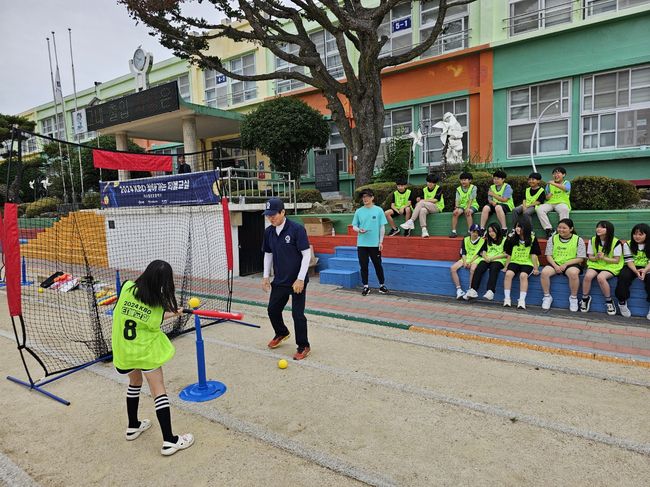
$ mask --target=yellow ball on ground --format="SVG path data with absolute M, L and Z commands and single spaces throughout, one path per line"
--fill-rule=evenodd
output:
M 39 293 L 43 293 L 44 291 L 45 290 L 41 287 L 39 287 L 38 290 Z
M 287 360 L 283 359 L 280 359 L 278 362 L 278 367 L 281 369 L 285 369 L 288 367 L 288 363 Z
M 198 298 L 194 297 L 193 297 L 189 299 L 188 302 L 189 307 L 194 308 L 195 308 L 199 307 L 200 303 L 200 301 Z

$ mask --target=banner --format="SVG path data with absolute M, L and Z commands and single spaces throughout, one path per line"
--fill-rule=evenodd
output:
M 132 171 L 172 171 L 172 156 L 166 155 L 136 154 L 132 153 L 105 151 L 98 149 L 93 149 L 93 164 L 95 168 Z
M 7 293 L 7 299 L 10 316 L 17 316 L 22 314 L 21 301 L 21 277 L 20 254 L 19 238 L 18 219 L 17 217 L 18 211 L 17 205 L 13 203 L 5 203 L 4 207 L 3 224 L 3 249 L 5 264 L 5 274 Z
M 141 206 L 179 205 L 212 204 L 219 203 L 221 199 L 219 170 L 202 172 L 119 181 L 100 182 L 101 202 L 103 208 L 111 208 Z

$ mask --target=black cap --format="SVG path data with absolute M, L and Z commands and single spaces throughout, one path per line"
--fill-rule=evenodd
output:
M 279 198 L 270 198 L 266 203 L 265 207 L 265 211 L 263 213 L 264 216 L 271 216 L 276 214 L 284 210 L 284 206 L 283 201 Z

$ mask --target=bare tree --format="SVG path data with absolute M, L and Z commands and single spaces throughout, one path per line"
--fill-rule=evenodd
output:
M 443 29 L 445 15 L 450 8 L 471 3 L 475 0 L 439 0 L 438 17 L 428 37 L 400 54 L 382 53 L 382 48 L 390 40 L 387 35 L 378 36 L 378 30 L 386 15 L 396 6 L 413 2 L 402 0 L 382 0 L 377 7 L 365 7 L 362 0 L 253 0 L 249 1 L 209 0 L 218 12 L 228 17 L 232 23 L 216 23 L 182 14 L 184 0 L 117 0 L 126 6 L 131 16 L 149 26 L 159 38 L 162 45 L 171 49 L 178 56 L 203 68 L 212 69 L 234 79 L 244 81 L 285 80 L 297 80 L 317 88 L 324 97 L 345 144 L 356 161 L 356 185 L 361 185 L 370 181 L 383 132 L 384 114 L 381 73 L 383 69 L 410 61 L 424 53 L 432 46 Z M 244 75 L 230 71 L 219 56 L 208 55 L 210 41 L 218 38 L 227 38 L 237 42 L 251 42 L 267 49 L 280 59 L 306 69 L 302 71 L 275 71 L 253 75 Z M 339 80 L 330 74 L 322 57 L 307 30 L 306 22 L 314 22 L 334 37 L 341 59 L 345 78 Z M 360 53 L 358 65 L 352 65 L 348 45 Z M 287 53 L 286 45 L 298 46 L 297 54 Z M 346 115 L 345 98 L 349 104 L 352 113 Z M 349 120 L 350 115 L 355 119 L 352 125 Z

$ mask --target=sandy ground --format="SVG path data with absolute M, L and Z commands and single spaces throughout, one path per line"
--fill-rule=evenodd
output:
M 154 426 L 133 443 L 124 441 L 126 383 L 108 364 L 100 364 L 46 386 L 48 390 L 73 402 L 67 407 L 5 380 L 0 380 L 0 485 L 26 485 L 30 482 L 46 486 L 129 485 L 302 486 L 393 485 L 416 486 L 445 485 L 556 485 L 625 486 L 646 485 L 650 476 L 650 370 L 429 335 L 310 315 L 311 357 L 280 371 L 275 364 L 279 358 L 289 358 L 296 347 L 287 343 L 272 352 L 265 346 L 272 333 L 263 307 L 235 306 L 250 322 L 262 325 L 261 330 L 226 323 L 204 329 L 208 378 L 224 382 L 229 388 L 223 397 L 204 403 L 186 403 L 177 398 L 182 387 L 196 381 L 194 333 L 175 340 L 177 355 L 165 368 L 175 431 L 195 433 L 196 445 L 167 459 L 159 454 L 161 439 L 150 396 L 142 395 L 140 416 L 154 419 Z M 3 299 L 0 293 L 0 365 L 3 375 L 24 376 Z

